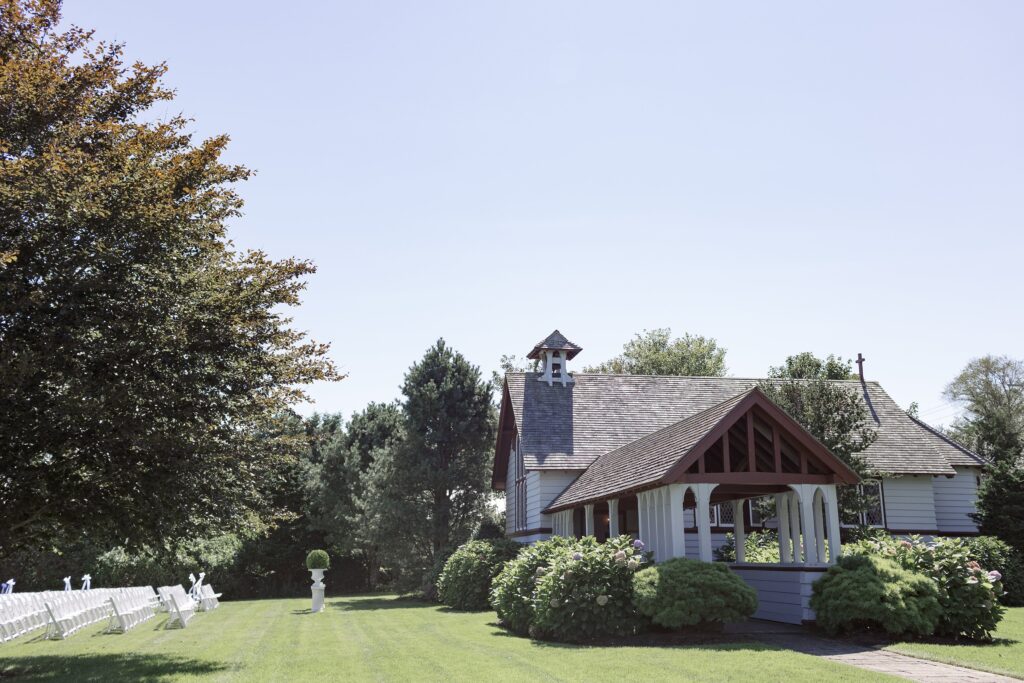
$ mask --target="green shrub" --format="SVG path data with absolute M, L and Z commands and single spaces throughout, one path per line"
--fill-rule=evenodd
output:
M 844 552 L 852 554 L 867 554 L 890 558 L 906 569 L 919 572 L 931 578 L 938 588 L 942 614 L 935 632 L 939 635 L 977 640 L 989 640 L 1006 609 L 997 601 L 1003 592 L 1000 572 L 985 567 L 972 556 L 971 546 L 962 538 L 939 538 L 931 542 L 924 542 L 920 537 L 912 536 L 902 540 L 887 536 L 844 546 Z
M 328 553 L 325 551 L 320 549 L 316 549 L 309 552 L 306 559 L 306 563 L 307 569 L 313 570 L 316 569 L 329 569 L 330 565 L 330 559 Z
M 1008 606 L 1024 606 L 1024 557 L 1016 550 L 998 538 L 989 536 L 964 538 L 971 559 L 976 561 L 984 568 L 998 571 L 1002 576 L 1003 595 L 999 597 L 1001 603 Z
M 513 559 L 523 547 L 520 543 L 506 539 L 473 540 L 459 547 L 447 560 L 437 582 L 438 596 L 440 602 L 456 609 L 465 610 L 486 610 L 489 606 L 489 596 L 493 579 L 502 569 L 507 561 Z
M 586 537 L 576 542 L 569 551 L 552 555 L 550 566 L 537 568 L 538 580 L 533 603 L 534 612 L 530 630 L 531 636 L 571 642 L 580 642 L 604 636 L 620 636 L 636 633 L 643 622 L 633 603 L 633 574 L 649 562 L 640 542 L 635 542 L 628 536 L 620 536 L 601 544 L 593 537 Z
M 723 564 L 703 562 L 684 558 L 676 558 L 638 572 L 633 578 L 634 602 L 639 612 L 658 625 L 675 630 L 700 624 L 742 621 L 750 616 L 757 610 L 757 592 Z
M 492 582 L 490 602 L 502 624 L 516 633 L 527 634 L 534 617 L 533 603 L 539 568 L 548 568 L 556 555 L 568 552 L 571 556 L 571 548 L 576 541 L 558 536 L 524 547 L 516 558 L 508 562 Z
M 745 539 L 745 562 L 754 563 L 776 563 L 780 561 L 777 531 L 771 530 L 765 530 L 748 533 Z M 725 542 L 715 551 L 716 559 L 725 562 L 736 562 L 734 533 L 727 533 Z
M 851 633 L 866 630 L 883 631 L 893 637 L 910 636 L 926 636 L 933 633 L 942 615 L 937 588 L 927 576 L 909 571 L 890 560 L 870 555 L 844 555 L 813 586 L 811 605 L 815 612 L 818 625 L 831 634 Z

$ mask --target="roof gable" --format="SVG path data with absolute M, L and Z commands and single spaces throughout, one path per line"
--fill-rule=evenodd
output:
M 550 387 L 537 380 L 537 373 L 512 373 L 507 376 L 503 404 L 518 435 L 526 469 L 585 469 L 602 455 L 716 405 L 756 386 L 760 379 L 745 378 L 650 376 L 573 373 L 574 385 Z M 954 475 L 954 466 L 983 466 L 982 459 L 907 415 L 875 381 L 862 385 L 858 380 L 837 380 L 863 397 L 866 389 L 874 409 L 878 438 L 862 455 L 872 468 L 892 474 L 913 474 Z M 503 481 L 505 464 L 498 459 L 507 456 L 507 443 L 496 451 L 494 479 Z
M 551 503 L 546 513 L 607 498 L 676 482 L 705 481 L 740 484 L 762 483 L 773 484 L 809 482 L 854 484 L 859 481 L 858 475 L 755 387 L 707 409 L 601 456 Z M 774 446 L 774 452 L 758 458 L 755 442 L 755 419 L 768 421 L 771 432 L 769 450 Z M 781 445 L 785 441 L 792 452 L 784 459 Z M 745 437 L 729 436 L 738 427 Z

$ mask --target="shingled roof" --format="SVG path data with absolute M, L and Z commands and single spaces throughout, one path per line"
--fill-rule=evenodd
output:
M 511 373 L 506 376 L 506 395 L 502 410 L 514 418 L 526 469 L 586 470 L 598 457 L 730 399 L 756 386 L 760 379 L 741 378 L 650 376 L 573 373 L 574 383 L 568 386 L 550 386 L 537 380 L 538 373 Z M 981 466 L 981 458 L 907 415 L 875 381 L 863 385 L 870 399 L 878 438 L 863 454 L 870 466 L 887 474 L 954 475 L 953 466 Z M 507 452 L 499 445 L 495 463 L 494 484 L 499 487 L 503 484 Z M 863 396 L 864 390 L 859 380 L 835 380 Z
M 859 481 L 858 475 L 769 400 L 758 388 L 754 387 L 722 402 L 601 456 L 554 500 L 544 512 L 551 512 L 629 492 L 673 482 L 673 475 L 689 465 L 707 448 L 708 440 L 721 437 L 718 427 L 724 423 L 725 428 L 743 415 L 755 405 L 770 409 L 780 418 L 787 433 L 810 444 L 816 456 L 844 483 L 855 483 Z
M 556 329 L 547 337 L 543 340 L 537 343 L 534 347 L 527 355 L 527 359 L 539 359 L 541 350 L 552 350 L 565 351 L 567 360 L 573 359 L 583 348 L 571 342 Z

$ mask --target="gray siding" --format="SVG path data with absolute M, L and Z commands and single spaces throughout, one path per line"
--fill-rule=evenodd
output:
M 883 496 L 886 524 L 887 528 L 893 531 L 934 531 L 938 528 L 935 511 L 932 477 L 928 475 L 908 475 L 883 480 Z
M 940 532 L 977 532 L 977 527 L 969 515 L 976 512 L 977 478 L 980 473 L 980 468 L 956 467 L 956 476 L 951 478 L 939 476 L 932 481 L 937 527 Z
M 736 565 L 731 570 L 758 592 L 758 609 L 753 618 L 795 624 L 814 620 L 814 614 L 810 607 L 810 601 L 813 583 L 823 575 L 825 569 L 817 570 L 798 571 L 775 569 L 764 565 L 757 569 Z
M 514 454 L 514 448 L 506 471 L 505 505 L 506 509 L 506 533 L 509 534 L 516 532 L 515 525 L 516 485 L 513 465 L 511 458 Z
M 527 472 L 527 528 L 532 529 L 551 526 L 550 516 L 541 513 L 567 486 L 579 476 L 581 470 L 535 470 Z

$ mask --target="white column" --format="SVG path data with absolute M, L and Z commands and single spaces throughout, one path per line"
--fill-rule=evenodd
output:
M 697 520 L 699 557 L 702 561 L 709 562 L 713 561 L 710 526 L 710 503 L 711 493 L 717 484 L 703 483 L 692 485 L 695 490 L 697 502 Z
M 584 517 L 585 523 L 585 531 L 584 535 L 589 536 L 595 536 L 594 504 L 588 504 L 584 506 L 585 513 Z
M 638 510 L 638 538 L 646 544 L 650 542 L 650 531 L 648 527 L 647 510 L 647 492 L 641 492 L 637 494 Z
M 833 564 L 836 563 L 841 554 L 840 523 L 837 490 L 835 485 L 825 485 L 821 487 L 824 495 L 826 510 L 826 519 L 829 550 L 829 563 Z
M 745 562 L 745 521 L 743 512 L 744 508 L 744 500 L 734 500 L 732 503 L 733 507 L 735 551 L 736 557 L 736 562 Z
M 806 564 L 818 564 L 818 542 L 815 534 L 814 485 L 800 485 L 800 501 L 803 541 L 803 559 Z
M 793 549 L 793 562 L 797 563 L 801 563 L 803 559 L 801 536 L 800 501 L 795 493 L 791 493 L 788 497 L 789 506 L 790 528 L 790 533 Z
M 816 545 L 817 562 L 824 563 L 826 559 L 825 535 L 823 509 L 822 505 L 824 497 L 817 494 L 817 487 L 815 487 L 815 491 L 812 495 L 814 523 L 814 529 Z
M 608 501 L 609 515 L 609 536 L 611 539 L 620 535 L 619 526 L 619 517 L 618 513 L 619 503 L 619 499 L 611 499 Z
M 684 501 L 686 485 L 682 484 L 670 484 L 668 487 L 669 501 L 671 544 L 671 558 L 685 557 L 686 553 L 685 546 L 685 518 Z
M 793 560 L 790 533 L 789 506 L 787 494 L 776 494 L 775 498 L 776 506 L 776 515 L 778 522 L 778 533 L 780 552 L 780 563 L 791 563 Z

